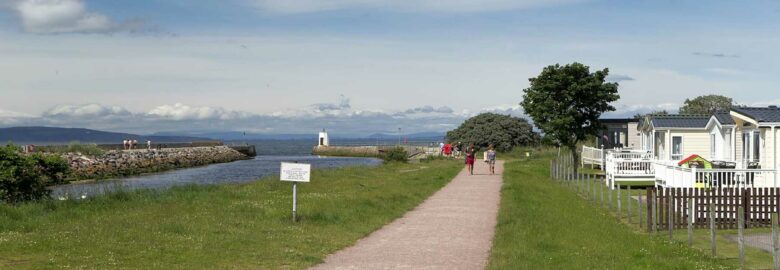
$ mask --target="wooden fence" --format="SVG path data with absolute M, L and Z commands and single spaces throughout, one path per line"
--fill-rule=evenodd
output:
M 745 224 L 746 228 L 771 227 L 771 214 L 780 212 L 780 188 L 715 188 L 711 189 L 697 188 L 674 188 L 652 187 L 647 189 L 647 212 L 648 230 L 652 230 L 654 221 L 659 229 L 668 229 L 671 222 L 673 229 L 682 229 L 687 228 L 689 215 L 693 215 L 693 227 L 698 228 L 708 228 L 710 204 L 714 205 L 714 213 L 715 225 L 717 229 L 736 229 L 738 225 L 738 209 L 741 205 L 744 210 Z M 693 208 L 691 213 L 689 200 L 693 201 Z M 656 214 L 652 215 L 655 208 Z

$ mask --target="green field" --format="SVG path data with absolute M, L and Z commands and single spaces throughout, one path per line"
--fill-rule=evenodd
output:
M 736 266 L 733 260 L 713 259 L 700 250 L 688 248 L 680 243 L 670 243 L 661 236 L 651 236 L 641 232 L 636 227 L 627 224 L 605 208 L 578 195 L 575 188 L 551 181 L 549 175 L 550 154 L 537 153 L 530 159 L 511 159 L 505 164 L 504 181 L 499 221 L 488 269 L 732 269 Z
M 388 164 L 373 168 L 361 167 L 314 171 L 311 183 L 299 185 L 300 223 L 291 223 L 291 185 L 271 178 L 246 185 L 190 186 L 160 192 L 148 191 L 119 193 L 82 201 L 47 201 L 14 206 L 0 205 L 0 269 L 60 269 L 64 268 L 121 269 L 301 269 L 321 262 L 326 255 L 353 244 L 357 240 L 404 214 L 451 180 L 461 168 L 460 162 L 438 160 L 414 164 Z

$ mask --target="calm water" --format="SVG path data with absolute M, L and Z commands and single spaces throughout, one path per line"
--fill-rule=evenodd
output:
M 380 159 L 366 158 L 322 157 L 309 155 L 314 144 L 310 141 L 253 141 L 248 143 L 256 145 L 259 156 L 253 159 L 171 171 L 117 179 L 103 180 L 96 182 L 71 184 L 52 187 L 52 196 L 56 198 L 68 197 L 73 198 L 87 197 L 117 190 L 154 189 L 164 189 L 174 186 L 194 184 L 200 185 L 207 184 L 240 183 L 252 182 L 264 177 L 279 174 L 280 162 L 295 162 L 311 164 L 314 169 L 343 167 L 350 166 L 376 166 L 382 163 Z

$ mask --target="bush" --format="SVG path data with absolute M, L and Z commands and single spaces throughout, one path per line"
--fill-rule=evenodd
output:
M 397 147 L 386 150 L 380 154 L 380 158 L 387 162 L 407 162 L 408 160 L 408 153 L 401 147 Z
M 474 143 L 477 149 L 487 149 L 489 144 L 493 144 L 497 151 L 504 152 L 509 151 L 515 147 L 536 144 L 539 140 L 539 134 L 535 133 L 531 125 L 526 119 L 493 113 L 483 113 L 467 120 L 459 127 L 447 133 L 447 140 L 451 142 L 463 142 L 462 147 L 467 147 L 470 143 Z
M 49 185 L 60 183 L 64 181 L 69 169 L 67 162 L 60 157 L 37 154 L 27 156 L 20 154 L 17 147 L 9 145 L 10 146 L 0 147 L 0 200 L 11 203 L 40 199 L 48 197 L 49 191 L 46 187 Z

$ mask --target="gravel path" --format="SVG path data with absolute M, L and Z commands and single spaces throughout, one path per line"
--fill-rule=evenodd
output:
M 491 176 L 485 163 L 477 160 L 473 177 L 464 169 L 446 186 L 437 192 L 416 208 L 398 219 L 359 241 L 353 246 L 340 251 L 327 257 L 324 263 L 312 269 L 483 269 L 487 263 L 495 230 L 500 199 L 500 190 L 502 183 L 503 162 L 499 161 L 496 166 L 496 175 Z

